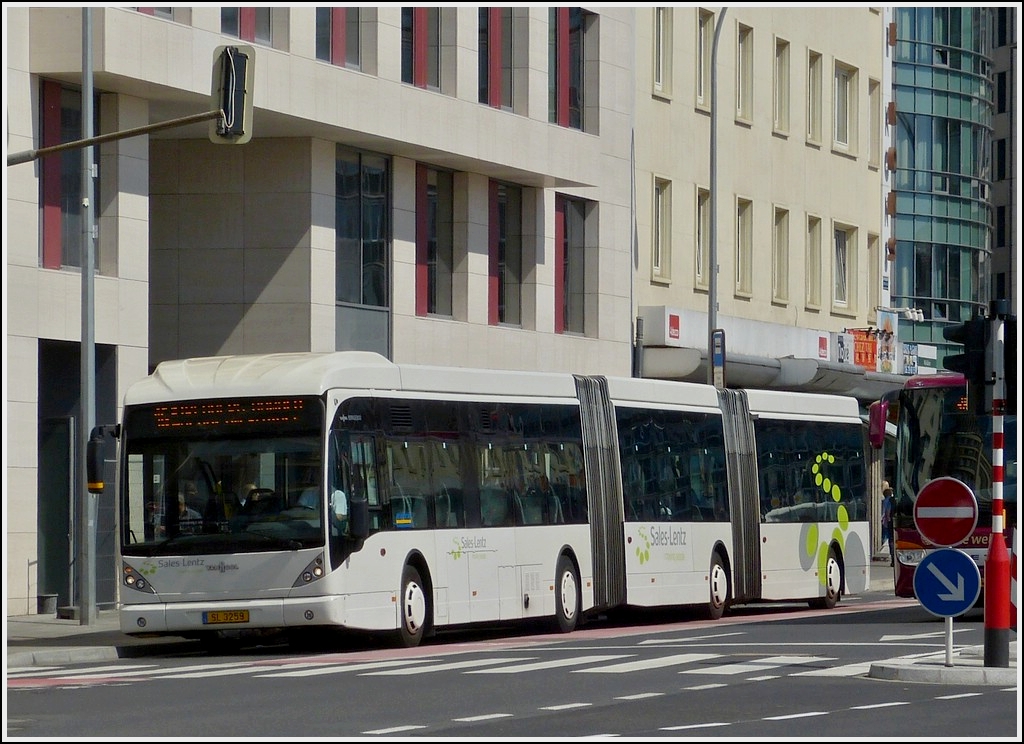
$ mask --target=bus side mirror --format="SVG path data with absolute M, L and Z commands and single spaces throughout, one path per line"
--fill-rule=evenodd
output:
M 353 496 L 350 501 L 349 533 L 352 538 L 359 541 L 365 540 L 368 536 L 370 523 L 368 502 L 365 496 Z
M 881 449 L 884 445 L 886 429 L 886 424 L 888 417 L 888 400 L 881 400 L 873 403 L 869 406 L 869 426 L 868 437 L 870 445 L 875 449 Z
M 91 430 L 90 438 L 86 445 L 86 471 L 88 492 L 95 494 L 101 494 L 105 487 L 103 474 L 104 468 L 104 454 L 105 438 L 108 434 L 115 438 L 120 438 L 120 425 L 97 425 Z

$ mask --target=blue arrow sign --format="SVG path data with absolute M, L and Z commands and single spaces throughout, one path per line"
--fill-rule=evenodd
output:
M 944 617 L 952 617 L 962 614 L 972 607 L 979 597 L 981 585 L 980 570 L 971 557 L 965 551 L 949 548 L 934 550 L 924 558 L 915 570 L 913 583 L 915 594 L 925 609 L 932 614 Z

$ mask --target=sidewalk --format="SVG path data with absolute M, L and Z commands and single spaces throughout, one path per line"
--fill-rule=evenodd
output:
M 96 623 L 83 626 L 78 619 L 62 619 L 52 615 L 35 615 L 7 616 L 6 621 L 6 669 L 31 666 L 41 666 L 98 661 L 114 661 L 123 658 L 196 650 L 198 642 L 176 637 L 164 638 L 128 636 L 120 631 L 118 616 L 116 610 L 102 610 L 97 613 Z
M 62 619 L 52 615 L 7 616 L 6 621 L 6 650 L 5 669 L 9 671 L 19 667 L 45 666 L 87 662 L 110 662 L 118 659 L 160 654 L 195 653 L 200 647 L 199 642 L 182 638 L 136 637 L 121 633 L 116 610 L 98 611 L 95 624 L 82 625 L 79 620 Z M 984 667 L 984 647 L 978 646 L 954 648 L 951 656 L 952 666 L 945 666 L 945 649 L 914 658 L 906 657 L 872 663 L 867 676 L 882 680 L 945 684 L 1018 686 L 1016 632 L 1011 631 L 1008 667 Z M 892 592 L 892 572 L 886 555 L 876 557 L 872 564 L 871 586 L 873 590 Z

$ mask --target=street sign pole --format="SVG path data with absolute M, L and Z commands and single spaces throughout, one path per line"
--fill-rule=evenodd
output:
M 944 665 L 947 667 L 952 667 L 953 663 L 952 658 L 953 620 L 952 616 L 946 616 L 944 621 L 945 627 L 945 658 Z
M 925 609 L 932 614 L 945 618 L 945 666 L 952 667 L 952 618 L 965 612 L 975 604 L 981 592 L 980 570 L 972 558 L 965 551 L 949 548 L 944 548 L 928 553 L 915 570 L 914 579 L 914 593 Z

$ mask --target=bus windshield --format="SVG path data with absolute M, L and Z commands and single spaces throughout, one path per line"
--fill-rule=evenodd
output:
M 323 517 L 322 444 L 318 421 L 322 420 L 321 408 L 315 400 L 314 405 L 300 404 L 292 415 L 242 414 L 226 405 L 208 415 L 180 415 L 170 420 L 167 407 L 147 406 L 131 409 L 126 413 L 124 469 L 122 473 L 121 530 L 122 552 L 126 555 L 190 555 L 314 547 L 324 545 Z
M 899 418 L 897 429 L 894 490 L 897 500 L 897 521 L 904 527 L 913 527 L 913 500 L 926 482 L 939 477 L 953 477 L 965 483 L 975 494 L 979 507 L 978 528 L 990 528 L 992 513 L 992 416 L 978 416 L 968 407 L 964 386 L 929 386 L 902 390 L 900 395 Z M 1004 481 L 1003 494 L 1009 525 L 1016 522 L 1016 467 L 1017 455 L 1016 416 L 1005 416 L 1004 421 Z

